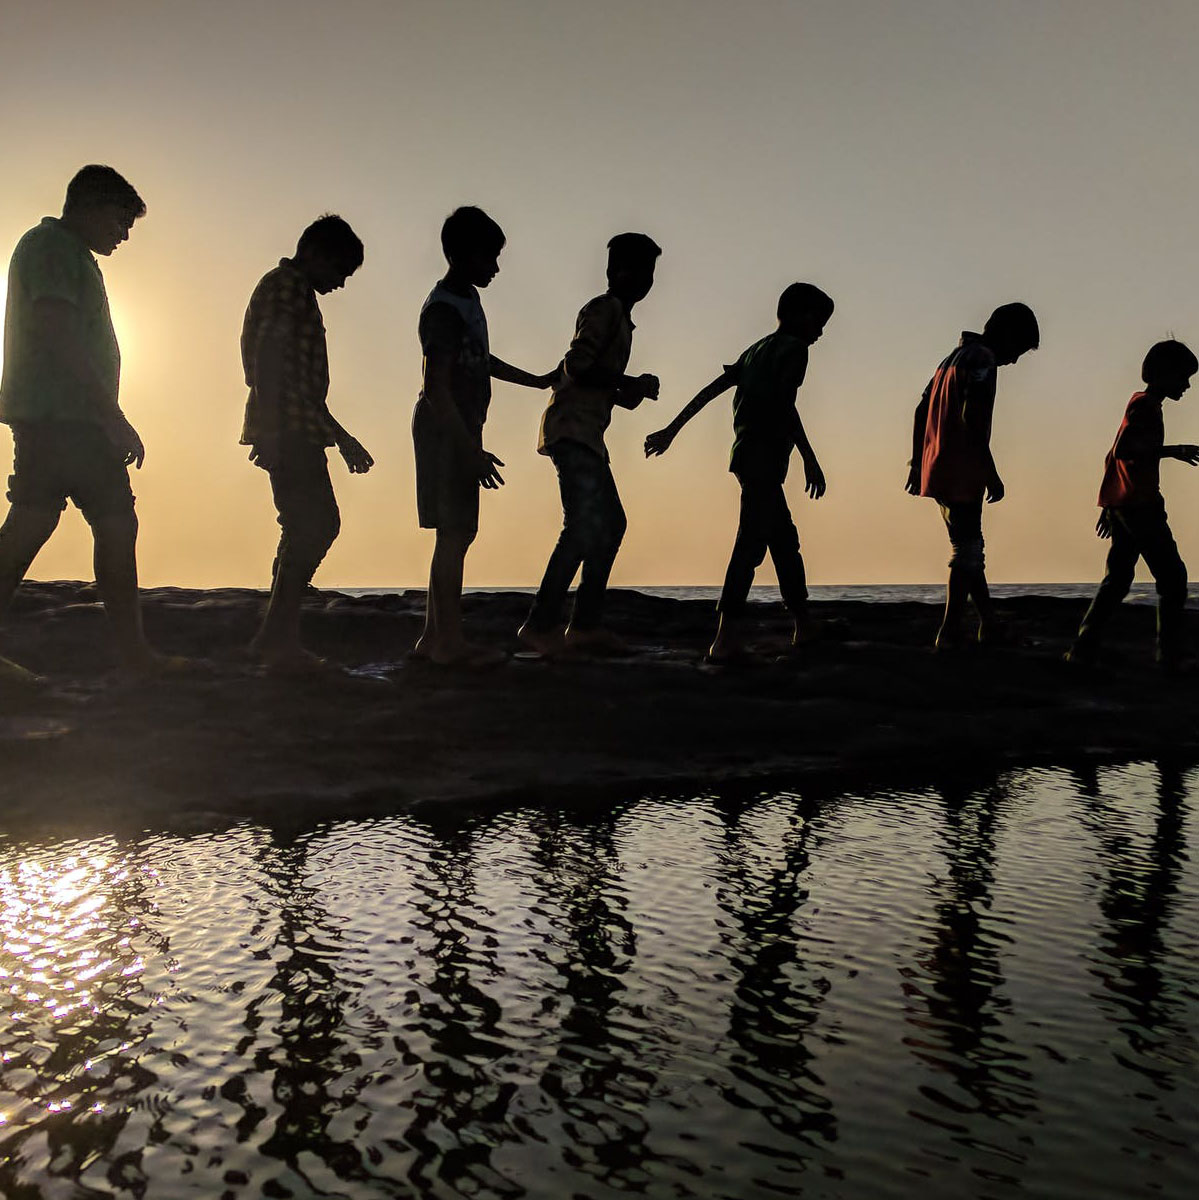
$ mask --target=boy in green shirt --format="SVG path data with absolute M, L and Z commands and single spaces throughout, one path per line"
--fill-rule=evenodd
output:
M 665 453 L 683 426 L 717 396 L 735 385 L 733 408 L 734 439 L 729 468 L 741 485 L 740 520 L 718 607 L 719 625 L 707 658 L 713 663 L 728 663 L 746 655 L 741 629 L 753 575 L 769 550 L 775 566 L 782 598 L 795 620 L 794 644 L 801 641 L 807 601 L 806 575 L 798 536 L 783 489 L 792 448 L 798 448 L 805 467 L 805 491 L 815 500 L 825 494 L 825 478 L 803 428 L 794 401 L 806 374 L 809 347 L 819 338 L 834 308 L 833 301 L 815 285 L 795 282 L 784 291 L 778 303 L 778 330 L 750 346 L 738 359 L 699 392 L 669 425 L 645 438 L 646 457 Z
M 82 168 L 69 183 L 61 218 L 46 217 L 20 239 L 10 261 L 4 335 L 4 368 L 0 391 L 0 420 L 12 426 L 15 463 L 7 494 L 12 506 L 0 531 L 0 617 L 6 612 L 17 587 L 56 526 L 69 498 L 80 508 L 94 535 L 96 579 L 124 667 L 136 671 L 154 670 L 169 662 L 148 646 L 142 628 L 136 566 L 137 521 L 127 467 L 141 468 L 146 453 L 140 437 L 118 407 L 120 354 L 111 320 L 102 274 L 93 255 L 111 255 L 128 237 L 134 221 L 145 214 L 145 204 L 132 186 L 111 167 L 92 165 Z M 14 677 L 19 671 L 8 664 L 2 673 Z

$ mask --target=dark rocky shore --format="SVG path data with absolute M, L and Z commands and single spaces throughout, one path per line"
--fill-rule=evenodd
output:
M 614 661 L 514 661 L 488 673 L 441 669 L 405 661 L 423 619 L 423 592 L 364 598 L 313 591 L 305 609 L 305 637 L 313 649 L 347 668 L 328 677 L 293 679 L 265 675 L 243 656 L 265 601 L 260 591 L 158 589 L 145 591 L 146 628 L 157 647 L 210 662 L 186 675 L 132 684 L 114 673 L 105 619 L 92 586 L 70 582 L 25 584 L 0 639 L 0 652 L 47 676 L 44 689 L 0 691 L 0 799 L 8 828 L 203 828 L 246 819 L 299 820 L 388 811 L 434 801 L 534 800 L 785 781 L 835 789 L 866 782 L 916 786 L 946 769 L 1189 751 L 1195 744 L 1199 680 L 1164 678 L 1152 662 L 1153 609 L 1127 606 L 1116 624 L 1106 669 L 1090 678 L 1073 675 L 1059 660 L 1083 607 L 1078 601 L 1027 597 L 1003 604 L 1021 635 L 1014 648 L 937 656 L 928 649 L 939 613 L 929 605 L 829 602 L 814 607 L 840 629 L 795 661 L 773 661 L 786 644 L 787 614 L 776 604 L 754 610 L 763 665 L 715 672 L 699 666 L 714 621 L 710 603 L 614 592 L 610 623 L 645 649 L 636 658 Z M 513 649 L 528 597 L 488 592 L 465 598 L 469 635 Z

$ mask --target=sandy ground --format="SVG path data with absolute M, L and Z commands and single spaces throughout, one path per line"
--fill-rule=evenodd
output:
M 154 589 L 144 592 L 147 630 L 158 648 L 209 660 L 187 676 L 130 684 L 115 674 L 103 611 L 90 584 L 25 584 L 0 639 L 0 652 L 47 676 L 44 689 L 0 692 L 0 794 L 4 828 L 34 831 L 216 828 L 237 820 L 299 821 L 386 812 L 431 802 L 549 802 L 568 796 L 699 790 L 737 780 L 752 788 L 777 785 L 838 790 L 863 785 L 917 786 L 956 766 L 1009 765 L 1185 751 L 1195 745 L 1199 680 L 1164 678 L 1152 662 L 1153 609 L 1127 605 L 1115 627 L 1105 670 L 1080 678 L 1059 661 L 1084 606 L 1076 601 L 1024 597 L 1003 604 L 1022 636 L 1016 648 L 937 656 L 928 649 L 939 613 L 929 605 L 832 602 L 813 606 L 841 626 L 840 635 L 813 647 L 795 661 L 775 661 L 789 628 L 780 605 L 757 605 L 754 616 L 762 664 L 739 670 L 705 670 L 700 659 L 714 623 L 710 604 L 614 591 L 609 623 L 645 649 L 635 658 L 613 661 L 526 661 L 479 674 L 405 662 L 422 620 L 423 592 L 365 598 L 313 591 L 305 611 L 305 635 L 312 648 L 347 668 L 319 679 L 282 679 L 265 674 L 243 657 L 265 600 L 257 591 Z M 466 597 L 469 635 L 513 650 L 528 596 L 489 592 Z

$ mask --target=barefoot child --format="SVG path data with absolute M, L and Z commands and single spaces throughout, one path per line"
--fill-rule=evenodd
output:
M 132 672 L 152 671 L 179 664 L 153 652 L 143 634 L 136 566 L 137 521 L 127 466 L 141 467 L 146 453 L 140 438 L 118 406 L 120 355 L 112 325 L 102 273 L 93 255 L 110 256 L 129 236 L 133 224 L 147 209 L 130 183 L 109 166 L 88 165 L 71 179 L 60 218 L 47 217 L 20 239 L 10 261 L 4 335 L 4 369 L 0 392 L 0 420 L 12 426 L 15 464 L 9 482 L 10 510 L 0 532 L 0 616 L 5 612 L 19 583 L 56 527 L 69 498 L 78 506 L 93 531 L 96 580 L 122 664 Z M 0 658 L 0 680 L 32 679 L 27 673 Z
M 425 627 L 413 655 L 438 664 L 482 667 L 502 662 L 506 656 L 497 648 L 477 647 L 465 640 L 461 622 L 461 597 L 465 556 L 478 531 L 480 488 L 493 489 L 504 484 L 496 468 L 505 464 L 483 447 L 482 432 L 491 398 L 491 378 L 535 388 L 549 387 L 554 374 L 534 375 L 507 364 L 490 353 L 487 324 L 477 289 L 487 287 L 499 271 L 498 257 L 507 239 L 498 224 L 480 209 L 468 206 L 455 210 L 444 222 L 440 239 L 450 269 L 425 300 L 418 324 L 423 357 L 423 386 L 413 417 L 419 526 L 437 530 L 428 586 Z
M 989 446 L 998 367 L 1012 363 L 1039 345 L 1039 329 L 1033 311 L 1021 303 L 1010 303 L 995 309 L 981 333 L 963 332 L 958 347 L 939 364 L 915 411 L 911 460 L 905 491 L 937 500 L 951 544 L 945 613 L 934 643 L 937 650 L 957 649 L 965 642 L 964 623 L 966 603 L 972 598 L 980 618 L 978 641 L 1002 641 L 1003 633 L 991 601 L 985 573 L 982 502 L 996 503 L 1005 496 Z
M 1182 343 L 1172 340 L 1154 344 L 1144 359 L 1141 377 L 1147 388 L 1131 397 L 1114 443 L 1105 460 L 1105 471 L 1098 499 L 1102 511 L 1095 529 L 1101 538 L 1111 538 L 1104 578 L 1084 618 L 1075 641 L 1065 659 L 1073 665 L 1090 665 L 1095 659 L 1103 631 L 1132 584 L 1137 560 L 1143 557 L 1154 578 L 1158 595 L 1156 656 L 1166 670 L 1175 669 L 1184 661 L 1184 614 L 1187 595 L 1187 573 L 1170 530 L 1160 485 L 1160 461 L 1171 457 L 1193 466 L 1199 464 L 1199 445 L 1164 445 L 1163 400 L 1181 400 L 1199 366 L 1196 356 Z
M 246 383 L 250 389 L 240 444 L 251 446 L 249 459 L 268 473 L 281 532 L 273 569 L 272 589 L 265 618 L 250 648 L 270 668 L 285 670 L 320 668 L 322 661 L 302 648 L 299 634 L 302 599 L 310 581 L 340 531 L 340 517 L 328 470 L 326 447 L 336 445 L 351 473 L 366 473 L 374 463 L 370 455 L 330 414 L 327 403 L 329 382 L 326 338 L 317 297 L 341 288 L 363 261 L 363 244 L 341 217 L 325 215 L 303 230 L 293 258 L 285 258 L 261 279 L 251 297 L 244 319 L 241 347 Z
M 798 448 L 805 468 L 805 491 L 815 500 L 825 494 L 825 479 L 796 410 L 796 395 L 806 375 L 809 347 L 818 340 L 835 307 L 831 299 L 815 285 L 796 282 L 783 291 L 777 306 L 778 330 L 755 343 L 692 399 L 669 425 L 645 438 L 645 455 L 663 455 L 684 425 L 713 399 L 735 385 L 733 405 L 734 442 L 729 467 L 741 487 L 739 524 L 718 607 L 719 617 L 717 633 L 708 655 L 710 662 L 728 662 L 745 655 L 742 628 L 749 591 L 756 571 L 769 549 L 784 602 L 795 620 L 794 645 L 803 639 L 807 597 L 805 570 L 798 536 L 783 489 L 792 449 Z
M 644 233 L 624 233 L 608 242 L 607 291 L 584 305 L 577 318 L 575 333 L 555 380 L 553 394 L 542 421 L 539 452 L 550 457 L 558 475 L 564 525 L 548 564 L 528 617 L 517 636 L 530 649 L 550 656 L 569 647 L 586 652 L 617 653 L 626 648 L 621 639 L 601 626 L 607 582 L 627 524 L 611 469 L 604 437 L 614 406 L 632 409 L 658 394 L 658 378 L 647 373 L 634 378 L 625 374 L 632 348 L 632 309 L 651 290 L 660 247 Z M 566 597 L 580 567 L 582 572 L 569 627 L 564 626 Z

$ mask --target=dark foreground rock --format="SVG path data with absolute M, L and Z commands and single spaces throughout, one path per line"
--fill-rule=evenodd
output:
M 155 589 L 145 592 L 146 625 L 152 641 L 165 651 L 207 659 L 211 665 L 188 675 L 132 684 L 115 675 L 104 617 L 90 584 L 26 584 L 0 639 L 0 652 L 46 675 L 50 684 L 39 692 L 0 691 L 0 799 L 6 828 L 205 828 L 241 818 L 308 821 L 447 801 L 528 800 L 701 788 L 741 780 L 756 786 L 783 782 L 838 789 L 861 782 L 916 785 L 947 769 L 1193 750 L 1199 681 L 1164 678 L 1152 663 L 1153 609 L 1127 606 L 1116 626 L 1105 671 L 1081 678 L 1060 664 L 1082 604 L 1029 596 L 1003 605 L 1022 635 L 1016 648 L 936 656 L 928 648 L 939 614 L 931 605 L 833 602 L 813 606 L 844 628 L 794 662 L 774 662 L 770 652 L 784 649 L 788 625 L 781 606 L 758 605 L 754 614 L 764 665 L 717 673 L 700 667 L 713 622 L 710 604 L 616 591 L 611 602 L 611 625 L 647 648 L 634 660 L 553 662 L 517 660 L 484 674 L 406 663 L 423 616 L 423 592 L 364 598 L 314 591 L 305 610 L 305 636 L 313 649 L 348 668 L 346 673 L 304 680 L 271 678 L 242 657 L 265 600 L 255 591 Z M 485 592 L 465 599 L 470 636 L 513 649 L 528 596 Z

